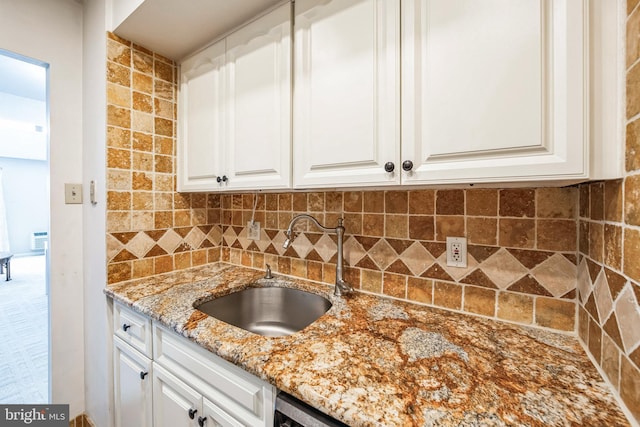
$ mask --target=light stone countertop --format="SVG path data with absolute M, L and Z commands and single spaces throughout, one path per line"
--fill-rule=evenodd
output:
M 263 280 L 264 271 L 218 263 L 201 267 L 110 285 L 104 290 L 107 295 L 169 327 L 205 348 L 339 420 L 353 426 L 629 426 L 609 389 L 574 336 L 520 326 L 359 293 L 342 298 L 333 297 L 332 286 L 277 275 L 270 281 Z M 291 336 L 271 338 L 253 334 L 208 316 L 192 307 L 194 302 L 212 299 L 249 286 L 275 285 L 306 290 L 329 298 L 334 303 L 330 310 L 307 328 Z

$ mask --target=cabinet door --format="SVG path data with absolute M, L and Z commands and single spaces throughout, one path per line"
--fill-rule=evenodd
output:
M 586 177 L 585 106 L 584 44 L 585 1 L 579 0 L 403 0 L 403 133 L 402 158 L 413 162 L 415 168 L 409 173 L 403 173 L 403 183 L 446 183 L 565 179 Z
M 289 188 L 291 184 L 291 44 L 291 4 L 286 4 L 240 29 L 227 37 L 226 67 L 227 73 L 226 137 L 225 170 L 229 180 L 225 187 L 229 189 L 254 189 Z
M 203 398 L 203 411 L 206 417 L 205 427 L 242 427 L 246 426 L 228 413 L 212 402 L 205 398 Z
M 128 427 L 133 426 L 152 427 L 152 362 L 118 338 L 114 336 L 114 387 L 115 427 Z
M 154 364 L 153 388 L 154 396 L 153 405 L 154 403 L 154 427 L 193 427 L 198 425 L 198 418 L 206 416 L 202 414 L 202 399 L 201 395 L 172 374 L 158 365 Z
M 295 4 L 294 167 L 294 184 L 296 188 L 331 186 L 375 185 L 398 184 L 400 131 L 399 100 L 400 91 L 399 74 L 400 2 L 396 0 L 296 0 Z M 395 172 L 387 173 L 384 166 L 388 161 L 394 164 Z
M 222 40 L 183 62 L 180 67 L 180 87 L 179 100 L 177 181 L 178 191 L 208 191 L 220 187 L 216 179 L 224 174 L 221 169 L 222 161 L 221 154 L 224 141 L 224 62 L 225 42 Z

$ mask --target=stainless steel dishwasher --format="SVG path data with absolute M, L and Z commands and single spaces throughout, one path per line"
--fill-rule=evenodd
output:
M 334 419 L 292 396 L 279 390 L 276 400 L 274 423 L 274 427 L 348 427 L 348 425 Z

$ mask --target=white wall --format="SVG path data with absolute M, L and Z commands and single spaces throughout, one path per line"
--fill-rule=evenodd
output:
M 49 223 L 48 165 L 46 161 L 32 160 L 0 157 L 0 168 L 2 168 L 2 181 L 8 227 L 10 250 L 14 255 L 25 254 L 32 254 L 31 248 L 31 232 L 48 231 Z M 19 270 L 14 272 L 19 275 Z
M 110 307 L 103 292 L 106 282 L 106 199 L 105 195 L 106 161 L 106 11 L 105 0 L 84 0 L 84 87 L 83 91 L 84 101 L 83 137 L 85 142 L 83 153 L 85 195 L 88 201 L 88 190 L 90 181 L 95 180 L 97 184 L 97 205 L 84 204 L 84 245 L 85 321 L 85 386 L 86 412 L 97 427 L 104 427 L 112 425 L 111 412 L 112 405 L 111 318 Z
M 75 416 L 84 410 L 84 381 L 83 304 L 82 205 L 64 205 L 64 183 L 82 182 L 82 5 L 74 0 L 0 0 L 0 46 L 5 49 L 49 63 L 50 139 L 50 305 L 51 320 L 52 403 L 70 403 L 70 415 Z

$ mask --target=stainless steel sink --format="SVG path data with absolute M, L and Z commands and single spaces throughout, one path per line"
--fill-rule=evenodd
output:
M 278 287 L 262 287 L 258 288 L 248 288 L 210 301 L 195 305 L 195 308 L 213 317 L 240 328 L 260 335 L 273 337 L 290 335 L 303 329 L 312 323 L 329 310 L 332 305 L 330 301 L 319 295 L 295 289 Z

